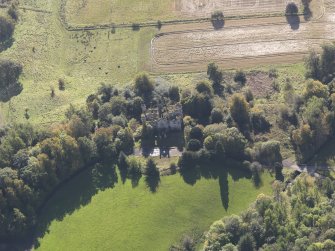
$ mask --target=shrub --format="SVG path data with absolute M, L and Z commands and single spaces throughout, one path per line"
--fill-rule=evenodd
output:
M 173 162 L 170 164 L 170 168 L 171 174 L 175 174 L 177 171 L 177 164 Z
M 241 216 L 233 215 L 225 218 L 224 219 L 224 225 L 225 231 L 229 233 L 231 242 L 235 245 L 238 241 L 242 232 L 242 221 L 240 217 Z
M 255 109 L 253 109 L 251 113 L 251 122 L 253 129 L 256 133 L 265 132 L 269 131 L 269 130 L 271 126 L 269 122 L 267 120 L 263 112 Z
M 157 28 L 160 30 L 162 26 L 162 23 L 159 19 L 157 22 Z
M 234 94 L 231 98 L 229 106 L 230 106 L 230 111 L 231 115 L 240 128 L 245 127 L 249 124 L 250 115 L 249 114 L 249 106 L 244 96 L 240 94 Z
M 212 136 L 207 136 L 209 137 L 206 137 L 204 141 L 204 145 L 206 149 L 206 150 L 210 151 L 214 151 L 215 149 L 215 142 Z
M 246 139 L 240 132 L 237 128 L 233 127 L 232 128 L 228 128 L 223 134 L 223 142 L 222 142 L 226 153 L 228 157 L 235 159 L 240 160 L 245 157 L 245 149 L 247 145 L 247 141 Z
M 212 103 L 211 99 L 208 95 L 204 94 L 197 93 L 197 94 L 183 98 L 181 102 L 183 107 L 183 110 L 186 115 L 190 115 L 190 116 L 199 120 L 200 122 L 205 123 L 208 121 L 212 110 Z
M 241 85 L 245 85 L 246 81 L 247 83 L 246 74 L 242 71 L 240 70 L 236 72 L 234 77 L 234 81 L 241 84 Z
M 316 51 L 312 50 L 309 54 L 305 59 L 306 74 L 306 78 L 312 78 L 316 80 L 321 80 L 322 78 L 321 66 L 320 57 Z
M 183 239 L 182 244 L 183 250 L 188 251 L 195 251 L 196 249 L 195 250 L 196 246 L 194 240 L 190 237 L 189 236 L 185 236 Z
M 196 90 L 200 93 L 206 94 L 211 96 L 213 94 L 213 90 L 209 82 L 207 81 L 203 81 L 199 82 L 196 86 Z
M 180 101 L 180 97 L 179 88 L 177 86 L 173 86 L 169 88 L 169 98 L 173 101 L 178 102 Z
M 224 15 L 222 11 L 216 10 L 218 11 L 214 11 L 211 15 L 211 18 L 212 22 L 215 21 L 219 21 L 224 20 Z
M 63 79 L 59 79 L 58 82 L 59 91 L 60 90 L 62 91 L 65 90 L 65 81 Z
M 211 123 L 219 123 L 223 122 L 223 115 L 220 109 L 214 108 L 211 113 Z
M 134 86 L 136 94 L 145 98 L 151 96 L 153 89 L 154 91 L 154 86 L 148 75 L 145 73 L 140 73 L 135 79 L 135 86 Z
M 306 100 L 314 96 L 320 98 L 327 99 L 329 95 L 327 86 L 318 81 L 308 80 L 310 81 L 307 81 L 304 92 L 304 96 Z
M 10 17 L 14 20 L 17 21 L 18 19 L 18 12 L 16 7 L 13 3 L 9 8 L 7 12 Z
M 269 77 L 272 78 L 277 78 L 278 76 L 278 72 L 276 68 L 271 68 L 269 71 Z
M 321 63 L 322 79 L 321 79 L 323 83 L 327 83 L 331 82 L 334 77 L 335 71 L 335 45 L 333 44 L 326 44 L 322 46 L 322 52 L 320 62 Z
M 116 30 L 116 28 L 113 24 L 111 31 L 112 34 L 115 34 Z
M 252 251 L 256 250 L 256 246 L 254 238 L 251 234 L 244 234 L 246 235 L 242 236 L 238 243 L 238 250 L 241 251 Z
M 249 102 L 253 100 L 254 98 L 252 91 L 251 92 L 250 88 L 247 88 L 247 89 L 244 94 L 245 97 L 247 102 Z
M 123 116 L 116 116 L 112 118 L 112 123 L 113 125 L 117 125 L 122 127 L 126 127 L 128 122 L 126 118 Z
M 102 96 L 100 98 L 103 104 L 104 103 L 111 101 L 110 100 L 110 99 L 113 95 L 113 91 L 114 91 L 112 86 L 109 84 L 101 83 L 101 84 L 98 90 L 97 94 Z
M 223 89 L 224 89 L 222 84 L 223 78 L 223 73 L 219 70 L 217 65 L 214 63 L 210 63 L 209 65 L 208 63 L 207 74 L 209 78 L 212 82 L 212 86 L 215 93 L 215 94 L 220 95 L 222 94 Z
M 201 142 L 199 140 L 195 139 L 190 139 L 188 143 L 187 149 L 190 151 L 195 151 L 193 152 L 200 150 L 201 148 Z
M 220 124 L 212 124 L 205 127 L 203 133 L 204 131 L 204 136 L 205 138 L 209 136 L 215 136 L 215 134 L 220 133 L 222 133 L 227 130 L 227 126 L 223 123 L 218 123 Z
M 280 92 L 280 86 L 278 81 L 277 80 L 273 80 L 272 85 L 273 90 L 277 92 Z
M 280 163 L 282 162 L 282 158 L 280 150 L 280 143 L 277 141 L 267 141 L 269 142 L 260 143 L 260 144 L 256 146 L 256 160 L 265 165 L 272 166 L 276 163 Z
M 140 24 L 136 23 L 133 23 L 132 25 L 132 29 L 133 31 L 137 31 L 140 30 Z
M 190 132 L 189 137 L 191 139 L 196 139 L 200 141 L 201 143 L 203 140 L 203 130 L 198 126 L 196 126 L 192 128 Z
M 214 63 L 210 63 L 209 65 L 208 63 L 207 74 L 211 82 L 212 80 L 214 85 L 220 85 L 223 79 L 223 75 L 221 71 L 219 70 L 218 66 Z
M 290 110 L 286 105 L 282 105 L 279 110 L 279 124 L 282 126 L 284 126 L 286 122 L 290 122 L 289 123 L 296 126 L 298 123 L 298 119 L 297 114 L 293 111 Z

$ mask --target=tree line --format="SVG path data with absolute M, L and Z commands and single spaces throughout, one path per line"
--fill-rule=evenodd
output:
M 279 182 L 274 182 L 273 187 L 274 192 L 273 196 L 259 195 L 254 203 L 245 211 L 240 215 L 233 215 L 219 220 L 212 225 L 206 234 L 205 239 L 204 251 L 218 251 L 222 250 L 233 251 L 253 251 L 258 250 L 267 251 L 273 250 L 284 251 L 288 250 L 327 251 L 335 250 L 335 216 L 333 208 L 335 201 L 334 191 L 335 187 L 335 182 L 329 178 L 312 178 L 306 174 L 300 176 L 284 191 L 283 184 Z

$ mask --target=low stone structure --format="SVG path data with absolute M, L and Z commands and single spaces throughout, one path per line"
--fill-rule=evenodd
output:
M 175 103 L 177 104 L 163 106 L 161 105 L 157 107 L 147 109 L 144 104 L 142 107 L 142 122 L 150 125 L 155 129 L 161 132 L 177 131 L 181 131 L 182 129 L 183 114 L 182 107 L 180 103 Z

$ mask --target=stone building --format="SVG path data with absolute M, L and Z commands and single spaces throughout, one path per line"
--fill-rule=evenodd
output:
M 155 129 L 161 132 L 180 131 L 182 130 L 183 113 L 181 103 L 177 103 L 173 105 L 165 105 L 167 106 L 160 105 L 154 108 L 146 108 L 144 104 L 142 107 L 142 122 L 149 124 Z

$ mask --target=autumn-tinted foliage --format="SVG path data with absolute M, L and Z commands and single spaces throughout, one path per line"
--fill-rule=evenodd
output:
M 335 250 L 334 218 L 333 201 L 329 195 L 334 193 L 335 183 L 328 178 L 315 180 L 307 175 L 304 175 L 295 181 L 293 185 L 286 192 L 282 192 L 283 184 L 276 182 L 274 184 L 274 197 L 262 195 L 259 196 L 254 204 L 240 216 L 234 215 L 215 222 L 211 227 L 206 236 L 204 251 L 217 250 L 250 250 L 263 250 L 267 251 L 274 250 Z

